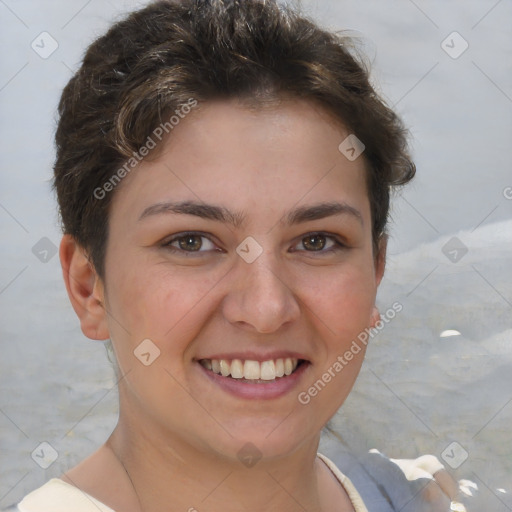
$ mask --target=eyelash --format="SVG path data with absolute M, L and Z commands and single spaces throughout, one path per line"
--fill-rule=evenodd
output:
M 204 251 L 200 250 L 196 251 L 189 251 L 174 247 L 171 244 L 189 236 L 199 237 L 204 238 L 214 245 L 216 245 L 206 233 L 198 232 L 184 232 L 174 236 L 170 239 L 162 243 L 162 247 L 176 254 L 183 255 L 190 257 L 210 252 L 211 250 Z M 300 241 L 296 245 L 300 244 L 307 238 L 313 236 L 323 236 L 328 240 L 334 242 L 334 245 L 325 250 L 311 251 L 304 249 L 299 249 L 299 251 L 315 254 L 328 254 L 349 248 L 335 235 L 324 232 L 310 232 L 301 236 Z M 220 252 L 224 250 L 218 248 L 213 251 L 216 252 Z
M 306 238 L 314 236 L 321 236 L 325 237 L 327 241 L 326 244 L 328 244 L 328 241 L 332 241 L 334 245 L 325 250 L 312 251 L 308 251 L 305 249 L 298 249 L 304 252 L 314 254 L 329 254 L 345 250 L 349 247 L 341 241 L 339 236 L 325 232 L 313 232 L 307 233 L 301 236 L 298 244 L 302 243 Z
M 214 245 L 216 245 L 209 237 L 207 234 L 200 232 L 184 232 L 173 236 L 172 238 L 162 243 L 162 247 L 168 250 L 173 253 L 186 256 L 187 257 L 192 257 L 203 254 L 211 251 L 188 251 L 175 247 L 171 246 L 171 244 L 189 236 L 199 237 L 204 238 Z M 215 252 L 219 252 L 223 250 L 220 249 L 216 249 Z

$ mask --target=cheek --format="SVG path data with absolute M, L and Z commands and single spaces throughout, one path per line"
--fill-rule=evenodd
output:
M 208 298 L 222 276 L 207 274 L 194 277 L 182 269 L 171 271 L 163 265 L 144 269 L 140 265 L 137 271 L 125 272 L 120 269 L 111 272 L 111 282 L 117 282 L 118 286 L 112 288 L 109 295 L 110 299 L 111 316 L 109 324 L 119 365 L 123 374 L 127 375 L 125 384 L 131 396 L 136 397 L 144 407 L 151 403 L 160 411 L 170 399 L 179 404 L 187 402 L 187 395 L 180 384 L 186 381 L 186 377 L 183 364 L 191 348 L 190 343 L 200 332 L 204 325 L 205 320 L 214 310 L 215 305 Z M 159 356 L 147 366 L 135 357 L 142 341 L 148 339 L 159 349 Z M 154 350 L 151 345 L 143 350 L 150 353 L 153 358 Z M 155 394 L 155 389 L 167 391 Z
M 115 320 L 111 321 L 112 329 L 125 339 L 131 339 L 130 346 L 135 346 L 142 340 L 148 338 L 155 342 L 162 351 L 177 351 L 183 348 L 182 344 L 193 338 L 194 330 L 199 330 L 202 326 L 200 319 L 206 316 L 205 308 L 214 308 L 207 299 L 210 293 L 223 277 L 217 272 L 195 274 L 184 269 L 170 269 L 162 265 L 145 270 L 139 266 L 139 270 L 120 274 L 113 273 L 118 285 L 112 294 L 110 304 Z
M 300 286 L 302 291 L 301 299 L 307 307 L 313 312 L 319 323 L 323 324 L 329 340 L 335 343 L 344 343 L 356 336 L 370 324 L 370 317 L 375 300 L 376 288 L 372 271 L 354 268 L 339 269 L 335 272 L 320 272 L 303 275 L 300 279 Z
M 319 362 L 314 375 L 299 397 L 300 403 L 316 409 L 314 416 L 325 422 L 332 417 L 345 401 L 356 380 L 363 362 L 367 344 L 361 343 L 358 338 L 369 326 L 375 298 L 375 284 L 371 272 L 352 271 L 340 271 L 334 275 L 316 276 L 314 280 L 303 279 L 301 284 L 304 288 L 309 287 L 309 291 L 302 296 L 310 320 L 314 326 L 314 331 L 323 339 L 318 345 Z

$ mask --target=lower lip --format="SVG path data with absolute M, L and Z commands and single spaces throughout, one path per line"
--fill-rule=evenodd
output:
M 223 376 L 207 369 L 197 362 L 197 364 L 203 373 L 214 383 L 230 394 L 240 398 L 265 400 L 278 398 L 288 393 L 298 386 L 299 382 L 310 365 L 308 362 L 303 362 L 291 375 L 260 383 L 252 383 L 228 377 Z

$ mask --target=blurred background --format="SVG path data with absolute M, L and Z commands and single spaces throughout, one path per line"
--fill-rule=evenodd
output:
M 376 448 L 390 457 L 412 458 L 425 453 L 437 455 L 456 477 L 474 481 L 486 511 L 512 511 L 512 150 L 512 2 L 508 0 L 304 0 L 298 3 L 304 12 L 330 29 L 343 30 L 358 38 L 371 64 L 373 83 L 410 127 L 412 149 L 418 169 L 416 180 L 394 199 L 387 271 L 377 299 L 382 313 L 397 301 L 404 307 L 371 341 L 361 375 L 353 391 L 333 422 L 350 449 L 357 453 Z M 0 508 L 15 502 L 31 490 L 80 461 L 108 438 L 117 420 L 116 380 L 102 343 L 85 339 L 66 296 L 56 252 L 60 237 L 56 207 L 51 188 L 56 104 L 62 89 L 77 68 L 86 46 L 124 13 L 146 3 L 124 0 L 0 0 L 0 146 L 1 150 L 0 223 L 2 250 L 0 269 L 1 350 L 0 375 Z

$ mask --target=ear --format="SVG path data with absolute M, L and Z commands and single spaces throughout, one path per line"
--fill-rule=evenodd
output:
M 379 286 L 384 274 L 385 269 L 386 257 L 387 243 L 388 239 L 387 235 L 382 235 L 379 241 L 378 246 L 378 251 L 375 257 L 375 272 L 376 286 Z M 377 322 L 381 320 L 380 313 L 377 307 L 374 305 L 372 312 L 370 321 L 370 325 L 373 329 L 376 326 Z
M 381 281 L 384 274 L 386 262 L 386 256 L 388 236 L 384 234 L 380 238 L 378 244 L 378 251 L 375 257 L 375 267 L 376 285 L 379 286 Z
M 66 288 L 73 308 L 80 320 L 81 328 L 84 335 L 91 339 L 98 340 L 104 340 L 109 338 L 106 308 L 105 310 L 104 289 L 103 284 L 84 250 L 80 247 L 71 235 L 64 235 L 61 241 L 59 254 Z

